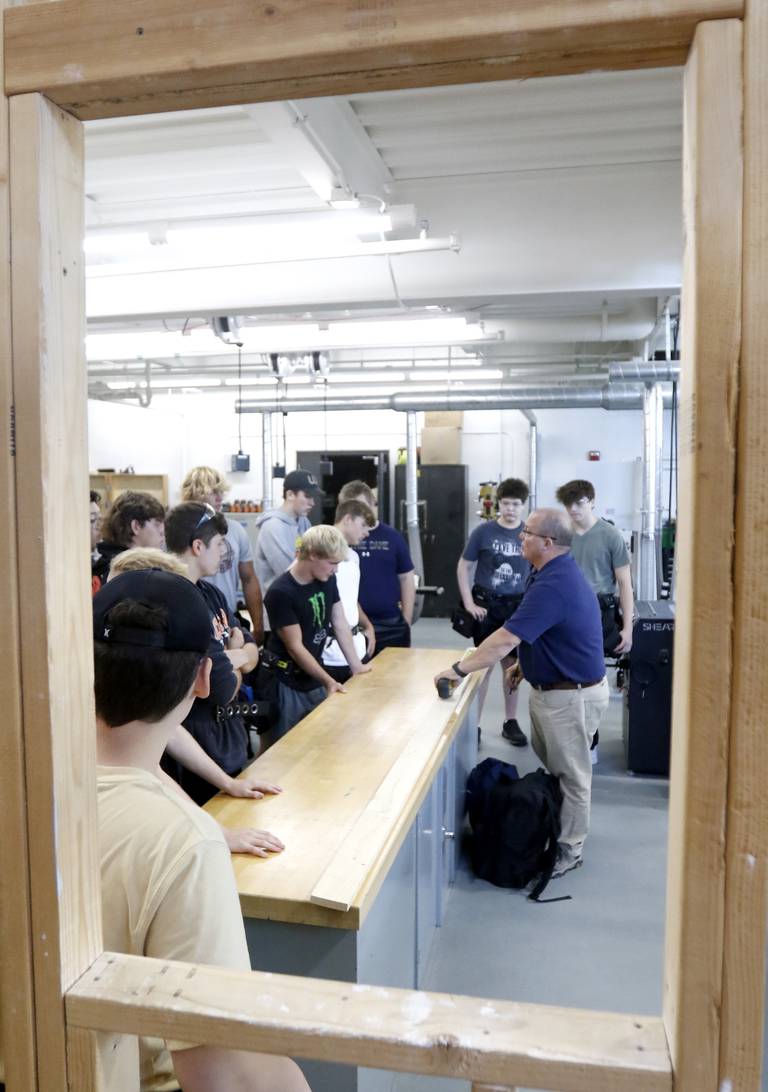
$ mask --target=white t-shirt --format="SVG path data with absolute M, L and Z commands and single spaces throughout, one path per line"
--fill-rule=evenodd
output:
M 357 553 L 349 548 L 347 558 L 339 564 L 336 575 L 339 594 L 346 619 L 352 629 L 359 621 L 358 599 L 360 579 L 360 562 Z M 323 663 L 330 666 L 346 667 L 347 661 L 338 643 L 335 639 L 328 643 L 323 653 Z M 353 637 L 354 646 L 360 659 L 366 655 L 366 643 L 364 634 L 360 633 Z
M 220 829 L 212 818 L 150 773 L 138 768 L 98 767 L 98 818 L 104 939 L 106 951 L 214 965 L 245 971 L 251 969 L 230 854 Z M 178 1050 L 193 1045 L 140 1037 L 141 1092 L 166 1088 L 174 1070 L 167 1049 Z

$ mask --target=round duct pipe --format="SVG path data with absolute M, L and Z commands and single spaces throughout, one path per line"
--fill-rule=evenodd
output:
M 608 375 L 611 382 L 641 382 L 645 383 L 672 382 L 678 381 L 680 376 L 680 367 L 678 362 L 631 361 L 629 362 L 614 362 L 609 365 Z
M 330 398 L 326 400 L 278 397 L 243 400 L 236 403 L 236 413 L 303 412 L 365 410 L 421 411 L 503 409 L 574 409 L 637 410 L 643 408 L 643 388 L 635 385 L 616 385 L 595 387 L 563 385 L 558 387 L 508 388 L 454 391 L 414 394 L 395 394 L 387 396 L 361 396 L 353 398 Z M 664 405 L 671 405 L 671 396 L 665 395 Z

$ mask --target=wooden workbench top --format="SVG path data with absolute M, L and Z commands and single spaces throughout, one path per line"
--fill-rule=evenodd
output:
M 483 673 L 475 673 L 462 682 L 449 701 L 438 698 L 432 676 L 451 664 L 451 650 L 387 649 L 373 661 L 373 670 L 346 683 L 347 693 L 328 698 L 245 771 L 281 785 L 285 792 L 256 801 L 217 795 L 205 809 L 225 826 L 267 828 L 285 842 L 285 851 L 265 859 L 242 854 L 232 856 L 244 916 L 351 929 L 359 928 L 444 758 Z

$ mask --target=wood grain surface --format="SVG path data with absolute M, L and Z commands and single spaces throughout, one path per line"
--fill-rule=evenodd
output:
M 438 698 L 432 676 L 452 662 L 451 650 L 387 649 L 374 660 L 374 671 L 349 681 L 346 693 L 326 700 L 245 771 L 282 785 L 284 793 L 255 801 L 218 795 L 205 807 L 221 824 L 234 828 L 252 826 L 272 831 L 286 844 L 283 853 L 263 859 L 241 854 L 232 858 L 244 916 L 347 928 L 359 928 L 468 708 L 483 673 L 475 673 L 462 683 L 449 701 Z

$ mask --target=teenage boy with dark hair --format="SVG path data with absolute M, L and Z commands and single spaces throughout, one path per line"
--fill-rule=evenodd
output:
M 614 525 L 595 515 L 595 489 L 591 482 L 584 480 L 571 480 L 557 489 L 556 498 L 566 509 L 571 519 L 574 533 L 571 549 L 574 558 L 598 597 L 601 609 L 605 655 L 616 656 L 631 651 L 634 604 L 629 554 L 623 538 Z M 621 615 L 617 615 L 616 588 Z
M 529 495 L 528 485 L 520 479 L 508 478 L 501 482 L 496 491 L 498 517 L 494 520 L 486 520 L 473 530 L 457 566 L 457 580 L 464 609 L 476 619 L 474 642 L 476 647 L 510 618 L 521 602 L 530 567 L 522 552 L 522 514 Z M 501 736 L 514 746 L 526 746 L 528 741 L 517 720 L 518 688 L 510 688 L 505 679 L 505 672 L 517 659 L 516 649 L 502 660 L 502 682 L 505 711 Z M 484 702 L 492 669 L 486 673 L 480 696 L 480 710 Z
M 97 545 L 98 556 L 92 565 L 92 576 L 97 578 L 102 586 L 106 582 L 112 560 L 119 553 L 133 547 L 146 547 L 163 548 L 165 544 L 164 531 L 165 508 L 152 494 L 127 491 L 118 496 L 103 522 L 102 539 Z
M 359 603 L 360 569 L 359 557 L 354 549 L 348 549 L 346 558 L 339 564 L 336 574 L 336 579 L 342 607 L 347 621 L 350 627 L 355 650 L 361 661 L 371 658 L 375 651 L 375 629 Z M 336 509 L 334 525 L 341 533 L 348 547 L 356 547 L 364 541 L 376 521 L 372 510 L 362 502 L 352 500 L 340 502 Z M 351 676 L 352 672 L 335 636 L 325 646 L 322 659 L 324 669 L 338 682 L 344 684 Z
M 278 714 L 270 734 L 270 743 L 280 738 L 327 697 L 345 690 L 322 666 L 322 653 L 331 634 L 335 636 L 353 675 L 368 672 L 371 668 L 360 661 L 338 592 L 335 573 L 347 554 L 347 546 L 341 532 L 335 527 L 320 525 L 311 528 L 303 534 L 298 544 L 296 557 L 286 572 L 275 579 L 265 597 L 270 634 L 263 658 L 265 669 L 272 677 Z
M 118 575 L 93 600 L 96 720 L 98 759 L 98 811 L 104 941 L 107 949 L 133 955 L 215 965 L 244 972 L 251 968 L 228 848 L 215 821 L 166 785 L 154 774 L 169 738 L 194 703 L 208 695 L 211 662 L 207 654 L 212 635 L 210 610 L 190 581 L 170 573 L 148 570 Z M 214 1087 L 253 1092 L 309 1092 L 299 1068 L 288 1058 L 140 1038 L 141 1089 L 169 1088 L 174 1073 L 186 1092 L 207 1092 Z
M 231 777 L 240 772 L 250 756 L 249 737 L 244 721 L 233 702 L 242 683 L 242 674 L 252 671 L 258 663 L 258 650 L 251 635 L 240 629 L 221 592 L 202 578 L 216 573 L 222 560 L 227 524 L 225 517 L 205 503 L 188 502 L 177 506 L 169 512 L 166 522 L 166 539 L 168 547 L 186 566 L 189 577 L 205 600 L 215 627 L 209 650 L 212 665 L 209 695 L 197 698 L 183 724 L 208 755 Z M 216 792 L 210 784 L 172 761 L 164 760 L 164 767 L 196 803 L 204 804 Z
M 373 623 L 376 635 L 376 654 L 388 647 L 411 647 L 411 627 L 415 603 L 415 588 L 414 567 L 406 541 L 401 534 L 392 527 L 378 520 L 376 498 L 370 487 L 360 479 L 344 484 L 339 494 L 339 502 L 356 499 L 367 505 L 373 512 L 376 521 L 366 540 L 356 549 L 360 559 L 361 572 L 360 587 L 360 604 Z

